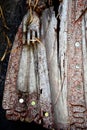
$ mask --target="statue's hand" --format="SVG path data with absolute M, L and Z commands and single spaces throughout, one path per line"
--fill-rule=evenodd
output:
M 32 42 L 33 44 L 38 40 L 35 40 L 40 38 L 40 21 L 38 15 L 34 12 L 33 11 L 32 22 L 28 25 L 27 38 L 27 43 L 29 46 Z
M 40 38 L 40 20 L 37 14 L 35 13 L 37 12 L 33 12 L 32 17 L 30 16 L 29 11 L 25 16 L 23 20 L 23 44 L 25 45 L 26 44 L 30 45 L 30 43 L 34 43 L 38 40 L 35 40 Z

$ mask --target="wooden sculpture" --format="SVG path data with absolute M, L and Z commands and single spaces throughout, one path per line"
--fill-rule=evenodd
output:
M 9 60 L 8 68 L 7 72 L 4 92 L 3 99 L 3 107 L 6 111 L 6 115 L 8 119 L 13 120 L 29 121 L 28 122 L 34 121 L 39 124 L 42 124 L 44 128 L 59 130 L 61 129 L 66 130 L 78 130 L 87 129 L 87 0 L 60 0 L 60 6 L 59 4 L 58 14 L 55 15 L 55 11 L 54 10 L 52 1 L 48 0 L 28 0 L 28 5 L 29 9 L 27 13 L 24 17 L 16 35 L 15 39 Z M 59 33 L 59 39 L 58 36 L 58 31 Z M 58 23 L 60 20 L 60 24 Z
M 41 23 L 41 16 L 39 16 L 38 11 L 37 5 L 39 6 L 40 3 L 41 8 L 45 6 L 43 1 L 34 1 L 28 0 L 29 9 L 26 15 L 25 15 L 16 35 L 15 39 L 11 53 L 9 61 L 8 69 L 6 78 L 4 95 L 3 100 L 3 108 L 6 109 L 6 115 L 8 119 L 13 120 L 29 121 L 28 122 L 34 121 L 39 124 L 42 124 L 44 128 L 45 127 L 50 129 L 54 127 L 53 118 L 53 114 L 50 87 L 48 69 L 47 65 L 46 48 L 45 50 L 44 36 Z M 49 19 L 52 17 L 51 12 L 52 14 L 54 8 L 50 7 L 49 12 Z

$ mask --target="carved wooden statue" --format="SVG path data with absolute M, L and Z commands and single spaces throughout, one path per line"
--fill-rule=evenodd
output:
M 52 1 L 48 0 L 30 0 L 26 2 L 28 2 L 29 8 L 28 12 L 24 17 L 16 35 L 9 61 L 6 79 L 4 92 L 3 99 L 3 107 L 6 111 L 6 115 L 8 119 L 13 120 L 29 121 L 28 122 L 34 121 L 39 124 L 42 124 L 44 128 L 52 129 L 61 130 L 59 129 L 68 130 L 70 129 L 75 130 L 87 129 L 87 77 L 86 79 L 87 71 L 87 54 L 86 50 L 87 46 L 86 44 L 87 40 L 87 29 L 86 31 L 87 25 L 87 0 L 66 0 L 60 1 L 60 4 L 57 16 L 57 18 L 55 17 L 55 13 L 54 9 L 52 5 Z M 57 19 L 60 19 L 59 42 L 57 36 Z M 48 2 L 48 7 L 46 6 Z
M 44 31 L 43 19 L 44 20 L 43 18 L 45 14 L 40 14 L 37 12 L 41 11 L 46 8 L 46 3 L 43 1 L 36 0 L 38 1 L 29 0 L 28 2 L 27 0 L 29 7 L 29 9 L 26 15 L 25 15 L 16 35 L 15 39 L 11 53 L 9 61 L 8 69 L 6 78 L 4 95 L 3 100 L 3 108 L 6 109 L 6 115 L 8 119 L 13 120 L 18 120 L 27 121 L 29 122 L 34 121 L 39 124 L 40 124 L 44 125 L 42 126 L 50 129 L 54 128 L 53 117 L 53 111 L 51 97 L 50 83 L 49 78 L 46 51 L 45 43 L 44 39 L 46 39 L 47 32 L 49 27 L 49 23 L 48 26 L 47 24 Z M 55 36 L 55 41 L 52 42 L 56 42 L 57 39 L 55 30 L 56 26 L 56 22 L 55 21 L 53 26 L 53 24 L 50 20 L 54 18 L 55 12 L 53 11 L 53 7 L 50 7 L 44 11 L 48 11 L 47 18 L 51 25 L 50 25 L 53 29 L 54 32 L 49 32 L 53 34 L 50 35 L 53 35 L 53 40 Z M 49 6 L 51 6 L 51 3 L 49 3 Z M 56 17 L 54 20 L 56 21 Z

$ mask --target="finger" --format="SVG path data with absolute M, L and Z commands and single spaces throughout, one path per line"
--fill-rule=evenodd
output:
M 35 41 L 35 31 L 33 29 L 32 34 L 32 43 L 35 43 L 36 39 Z
M 37 32 L 37 37 L 35 38 L 40 38 L 40 31 L 38 27 Z
M 23 33 L 22 41 L 24 45 L 26 42 L 26 33 Z
M 27 37 L 27 44 L 30 45 L 30 30 L 28 28 Z
M 27 23 L 29 15 L 29 10 L 25 16 L 24 15 L 23 22 L 23 32 L 26 32 L 27 30 Z

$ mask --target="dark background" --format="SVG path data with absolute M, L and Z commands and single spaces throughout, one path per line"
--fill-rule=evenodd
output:
M 25 15 L 27 11 L 26 4 L 26 0 L 0 0 L 0 6 L 2 7 L 6 22 L 6 23 L 9 28 L 9 30 L 4 27 L 1 17 L 0 18 L 0 60 L 3 55 L 5 51 L 7 45 L 7 41 L 5 37 L 3 35 L 3 31 L 4 31 L 11 41 L 11 43 L 13 43 L 18 27 L 20 24 L 22 20 L 24 15 Z M 3 96 L 4 86 L 6 75 L 6 74 L 8 63 L 10 53 L 8 53 L 2 62 L 1 60 L 0 63 L 0 130 L 17 130 L 15 129 L 20 130 L 24 129 L 27 130 L 31 129 L 38 130 L 47 130 L 41 126 L 36 124 L 33 122 L 29 124 L 30 123 L 26 123 L 19 121 L 10 121 L 6 119 L 5 114 L 5 110 L 3 110 L 2 106 L 2 102 Z M 57 3 L 54 3 L 56 14 L 57 12 L 57 10 L 58 6 L 56 9 Z M 11 47 L 8 49 L 11 50 Z

